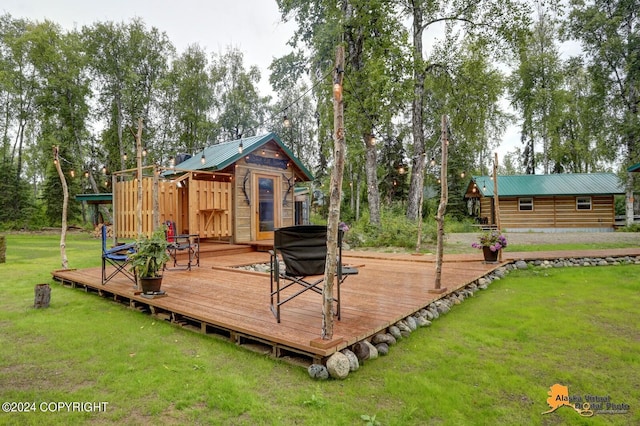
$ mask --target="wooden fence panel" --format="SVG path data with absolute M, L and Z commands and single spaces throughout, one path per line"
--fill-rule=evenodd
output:
M 208 181 L 191 179 L 182 183 L 188 187 L 178 188 L 175 182 L 169 181 L 159 181 L 158 186 L 158 215 L 160 223 L 170 220 L 175 222 L 177 228 L 180 232 L 187 231 L 192 234 L 197 234 L 202 238 L 226 238 L 232 236 L 232 223 L 233 211 L 231 182 Z M 117 234 L 119 238 L 133 239 L 137 237 L 136 215 L 137 203 L 137 181 L 133 180 L 117 182 L 114 189 L 115 213 L 117 224 Z M 153 229 L 153 178 L 143 178 L 143 191 L 142 214 L 143 233 L 149 234 Z

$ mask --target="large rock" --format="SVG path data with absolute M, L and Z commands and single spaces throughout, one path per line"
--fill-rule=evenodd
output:
M 355 343 L 352 348 L 353 352 L 357 357 L 359 361 L 364 361 L 368 359 L 369 359 L 370 353 L 369 345 L 368 345 L 362 341 Z
M 347 377 L 350 371 L 350 362 L 347 356 L 340 352 L 336 352 L 327 359 L 326 366 L 330 376 L 337 379 L 343 379 Z
M 375 346 L 368 341 L 366 339 L 364 342 L 369 348 L 369 359 L 374 359 L 378 358 L 378 352 Z
M 518 260 L 515 264 L 515 267 L 518 269 L 527 269 L 528 267 L 527 263 L 526 262 L 522 260 Z
M 377 351 L 380 356 L 386 356 L 389 352 L 389 346 L 385 343 L 380 343 L 376 345 L 376 347 Z
M 406 323 L 410 330 L 410 331 L 414 331 L 417 329 L 417 325 L 415 321 L 415 318 L 411 316 L 409 316 L 404 319 L 404 323 Z
M 423 317 L 417 317 L 416 319 L 416 323 L 421 327 L 426 327 L 431 325 L 431 321 L 430 321 Z
M 388 329 L 389 334 L 391 334 L 396 340 L 401 340 L 403 336 L 402 335 L 399 328 L 396 326 L 390 326 Z
M 411 331 L 411 329 L 404 320 L 401 320 L 394 324 L 400 331 Z
M 318 364 L 313 364 L 308 367 L 308 373 L 312 379 L 325 380 L 329 378 L 329 374 L 327 369 L 324 365 Z
M 350 371 L 355 371 L 359 369 L 359 362 L 357 356 L 351 350 L 347 349 L 343 349 L 341 352 L 349 359 L 350 365 Z
M 372 338 L 371 342 L 375 345 L 382 343 L 385 343 L 390 346 L 396 344 L 397 342 L 394 336 L 389 333 L 379 333 L 375 335 Z

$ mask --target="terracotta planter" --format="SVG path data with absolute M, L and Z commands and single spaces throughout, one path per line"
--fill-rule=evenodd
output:
M 143 292 L 148 294 L 155 293 L 159 292 L 161 287 L 162 277 L 139 277 L 140 286 Z
M 497 263 L 499 254 L 500 251 L 492 251 L 489 247 L 483 246 L 485 247 L 482 247 L 485 262 L 490 263 Z

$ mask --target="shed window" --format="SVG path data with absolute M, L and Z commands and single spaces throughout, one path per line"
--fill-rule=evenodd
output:
M 579 210 L 591 210 L 592 206 L 591 197 L 576 197 L 576 209 Z
M 533 198 L 519 198 L 518 202 L 519 210 L 520 211 L 532 211 L 533 209 Z

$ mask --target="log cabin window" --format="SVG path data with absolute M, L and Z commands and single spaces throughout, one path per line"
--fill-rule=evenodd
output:
M 533 211 L 533 198 L 519 198 L 518 201 L 518 207 L 519 211 Z
M 591 197 L 576 197 L 576 209 L 579 210 L 591 210 L 592 206 Z

